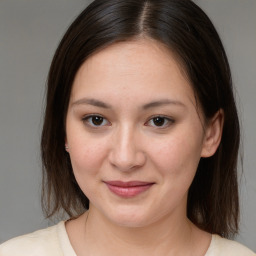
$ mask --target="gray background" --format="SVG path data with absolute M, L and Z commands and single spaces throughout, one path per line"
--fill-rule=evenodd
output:
M 12 237 L 36 230 L 45 227 L 50 223 L 42 215 L 40 205 L 40 189 L 41 183 L 39 142 L 42 123 L 44 88 L 51 59 L 61 37 L 70 23 L 90 1 L 74 0 L 0 0 L 0 164 L 0 243 Z M 243 125 L 244 145 L 244 174 L 241 178 L 241 195 L 242 213 L 240 234 L 236 239 L 256 251 L 256 173 L 255 169 L 256 163 L 256 84 L 256 0 L 197 0 L 196 2 L 205 10 L 212 20 L 221 36 L 229 58 L 233 75 L 233 79 L 237 90 L 237 99 Z

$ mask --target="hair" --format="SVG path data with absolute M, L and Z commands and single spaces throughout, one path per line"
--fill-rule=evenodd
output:
M 215 154 L 211 157 L 201 159 L 194 179 L 188 193 L 187 217 L 196 225 L 203 230 L 226 237 L 232 236 L 238 232 L 239 208 L 237 173 L 237 164 L 240 135 L 239 122 L 233 92 L 230 68 L 223 45 L 212 23 L 205 13 L 194 3 L 188 0 L 97 0 L 89 5 L 75 20 L 68 29 L 60 43 L 53 58 L 49 72 L 44 123 L 41 140 L 41 150 L 43 170 L 42 206 L 47 217 L 51 217 L 62 210 L 72 217 L 79 215 L 89 207 L 89 201 L 79 187 L 74 176 L 69 155 L 65 150 L 65 124 L 70 95 L 75 75 L 82 64 L 94 53 L 112 44 L 122 41 L 138 40 L 143 37 L 154 40 L 164 45 L 177 55 L 186 74 L 193 88 L 196 99 L 200 106 L 206 119 L 213 117 L 216 112 L 222 109 L 225 117 L 221 142 Z

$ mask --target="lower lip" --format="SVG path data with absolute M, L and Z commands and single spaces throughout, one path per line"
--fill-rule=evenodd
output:
M 134 197 L 148 190 L 153 184 L 148 184 L 140 186 L 122 187 L 110 185 L 111 184 L 106 183 L 106 184 L 110 191 L 117 195 L 121 197 L 128 198 Z

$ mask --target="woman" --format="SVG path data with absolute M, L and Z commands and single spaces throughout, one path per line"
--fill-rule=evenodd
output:
M 225 239 L 236 234 L 238 230 L 239 207 L 236 168 L 240 136 L 237 112 L 233 95 L 229 65 L 220 39 L 210 20 L 199 7 L 189 0 L 96 0 L 80 14 L 67 31 L 56 52 L 49 73 L 45 118 L 41 144 L 44 173 L 43 206 L 48 218 L 63 210 L 70 216 L 69 220 L 61 222 L 55 226 L 8 241 L 0 247 L 0 256 L 13 255 L 160 255 L 255 255 L 250 250 L 235 242 Z

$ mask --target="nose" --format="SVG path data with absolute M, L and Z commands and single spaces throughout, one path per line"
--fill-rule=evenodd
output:
M 111 164 L 112 165 L 116 168 L 121 171 L 130 171 L 138 168 L 143 166 L 145 164 L 146 160 L 146 156 L 142 149 L 141 143 L 139 143 L 138 137 L 138 135 L 136 140 L 136 132 L 131 128 L 125 127 L 123 128 L 118 130 L 114 136 L 113 134 L 112 143 L 112 147 L 109 154 L 109 160 Z

